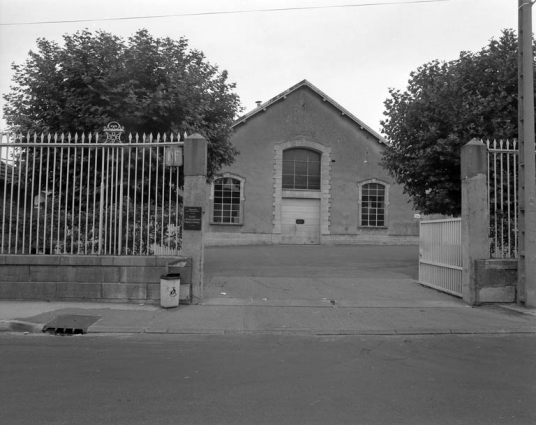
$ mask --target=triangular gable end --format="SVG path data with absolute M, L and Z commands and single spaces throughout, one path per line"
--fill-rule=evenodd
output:
M 304 80 L 299 83 L 286 90 L 277 96 L 262 104 L 250 112 L 237 119 L 232 126 L 233 128 L 245 122 L 252 117 L 257 114 L 264 111 L 269 107 L 280 100 L 284 99 L 291 93 L 304 86 L 308 87 L 329 103 L 340 111 L 342 115 L 346 116 L 357 124 L 361 129 L 365 130 L 378 140 L 378 142 L 387 145 L 386 140 L 380 135 L 332 99 L 307 80 Z

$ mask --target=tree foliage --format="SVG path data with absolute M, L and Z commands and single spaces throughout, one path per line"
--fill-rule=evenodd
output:
M 405 91 L 390 89 L 390 97 L 385 102 L 385 119 L 380 125 L 390 144 L 390 149 L 385 150 L 382 163 L 399 184 L 403 184 L 416 209 L 426 214 L 442 214 L 458 216 L 461 211 L 460 148 L 473 138 L 517 139 L 518 86 L 517 81 L 517 36 L 512 30 L 505 30 L 498 40 L 493 39 L 479 53 L 461 52 L 459 58 L 448 62 L 435 60 L 420 67 L 410 74 L 410 80 Z
M 5 97 L 4 117 L 11 129 L 22 132 L 68 132 L 75 133 L 100 131 L 111 121 L 118 121 L 128 132 L 151 133 L 201 133 L 209 142 L 209 176 L 215 174 L 222 166 L 231 164 L 237 152 L 229 141 L 233 121 L 240 109 L 238 96 L 233 92 L 235 85 L 228 82 L 228 73 L 209 63 L 202 52 L 194 49 L 190 50 L 186 39 L 154 38 L 145 30 L 140 30 L 126 41 L 109 33 L 83 31 L 64 36 L 63 45 L 41 38 L 37 40 L 37 52 L 30 51 L 26 63 L 12 66 L 14 74 L 11 90 Z

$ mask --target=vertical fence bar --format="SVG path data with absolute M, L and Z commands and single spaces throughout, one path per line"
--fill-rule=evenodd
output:
M 13 202 L 14 178 L 15 174 L 14 173 L 15 168 L 14 165 L 13 160 L 11 160 L 11 173 L 10 182 L 11 180 L 10 189 L 10 193 L 9 212 L 8 216 L 9 220 L 8 246 L 8 253 L 12 254 L 12 245 L 13 247 L 12 241 L 13 209 Z M 9 154 L 13 157 L 12 153 Z
M 514 145 L 515 154 L 511 156 L 513 156 L 514 163 L 513 161 L 514 183 L 514 212 L 515 210 L 514 219 L 514 233 L 515 255 L 517 258 L 519 250 L 518 245 L 518 196 L 517 198 L 518 190 L 517 186 L 518 182 L 518 173 L 519 169 L 518 162 L 518 154 L 517 156 L 518 149 L 517 140 L 514 140 Z
M 96 195 L 97 197 L 97 186 L 98 156 L 99 150 L 94 148 L 94 177 L 93 182 L 94 180 L 93 187 L 93 202 L 91 212 L 92 210 L 92 228 L 91 226 L 92 248 L 91 253 L 94 254 L 95 252 L 95 243 L 98 239 L 98 233 L 95 231 L 97 230 L 95 226 L 97 214 Z M 100 195 L 102 198 L 102 193 Z
M 156 250 L 157 240 L 158 215 L 158 183 L 159 177 L 158 179 L 159 165 L 159 156 L 160 150 L 158 144 L 160 140 L 160 135 L 158 132 L 156 144 L 157 143 L 155 148 L 156 154 L 156 159 L 155 174 L 156 172 L 155 181 L 155 200 L 154 223 L 154 244 Z
M 500 140 L 499 147 L 501 151 L 499 159 L 500 159 L 500 164 L 501 190 L 500 192 L 501 196 L 499 200 L 500 201 L 501 213 L 500 215 L 501 219 L 501 242 L 500 246 L 501 250 L 501 258 L 504 258 L 504 165 L 503 160 L 504 156 L 504 152 L 502 152 L 503 146 L 503 140 Z
M 507 249 L 507 257 L 510 258 L 511 256 L 511 249 L 512 245 L 511 236 L 511 193 L 510 188 L 511 184 L 510 167 L 510 156 L 511 158 L 510 152 L 507 152 L 506 163 L 507 170 L 506 174 L 507 178 L 507 240 L 508 244 Z M 507 148 L 510 149 L 510 143 L 507 139 L 506 144 Z
M 62 193 L 63 171 L 64 148 L 62 145 L 60 148 L 60 166 L 59 185 L 60 183 L 58 198 L 58 214 L 57 237 L 57 243 L 61 245 L 61 237 L 60 233 L 61 225 Z M 61 253 L 66 253 L 66 246 L 64 242 L 61 248 Z M 58 138 L 56 133 L 54 137 L 54 142 L 57 143 Z M 66 219 L 64 216 L 64 220 Z
M 112 155 L 112 159 L 110 168 L 111 182 L 110 205 L 110 216 L 109 239 L 109 249 L 110 254 L 115 254 L 117 234 L 116 230 L 117 224 L 117 150 L 116 146 L 111 148 Z
M 82 238 L 81 240 L 82 232 L 81 222 L 82 210 L 82 200 L 84 189 L 83 179 L 84 175 L 84 147 L 80 147 L 80 168 L 79 183 L 78 206 L 77 214 L 78 216 L 78 229 L 77 250 L 77 254 L 81 253 L 81 246 Z M 82 143 L 84 143 L 84 133 L 82 133 Z
M 137 181 L 138 171 L 139 164 L 138 166 L 139 149 L 136 145 L 135 152 L 135 157 L 134 180 L 134 192 L 133 215 L 133 232 L 132 237 L 133 253 L 136 254 L 136 230 L 138 226 L 136 218 L 137 212 L 137 201 L 138 185 Z
M 73 158 L 73 182 L 71 208 L 71 227 L 70 231 L 71 241 L 71 256 L 74 252 L 74 244 L 75 238 L 74 240 L 75 218 L 75 209 L 76 187 L 76 179 L 77 161 L 77 157 L 78 151 L 77 146 L 73 148 L 74 153 Z M 69 143 L 71 142 L 71 138 L 70 134 L 68 135 Z
M 493 157 L 493 162 L 494 188 L 494 213 L 493 211 L 494 219 L 494 228 L 495 234 L 494 232 L 495 250 L 495 256 L 497 256 L 498 244 L 498 233 L 497 201 L 498 194 L 497 187 L 497 170 L 496 172 L 497 164 L 497 155 L 496 150 L 494 150 Z M 496 148 L 497 141 L 494 139 L 494 148 Z
M 32 154 L 32 188 L 31 192 L 32 192 L 30 199 L 30 239 L 28 248 L 32 254 L 33 226 L 33 220 L 34 204 L 35 200 L 34 196 L 35 182 L 35 157 L 37 154 L 37 148 L 35 145 L 36 139 L 34 136 L 34 144 Z M 28 136 L 28 142 L 30 142 L 29 135 Z M 22 141 L 22 134 L 21 139 Z
M 65 182 L 66 180 L 65 201 L 64 230 L 64 252 L 67 253 L 68 251 L 67 239 L 68 235 L 68 229 L 67 225 L 68 219 L 68 210 L 69 192 L 70 158 L 70 151 L 71 149 L 69 145 L 67 148 L 66 167 L 66 173 Z M 63 133 L 62 135 L 62 143 L 64 140 Z
M 47 234 L 47 226 L 49 218 L 48 213 L 48 199 L 49 193 L 48 188 L 49 174 L 50 152 L 50 147 L 47 141 L 46 156 L 47 156 L 46 161 L 45 183 L 45 187 L 44 191 L 45 195 L 44 206 L 44 215 L 43 238 L 43 252 L 46 253 L 47 241 L 46 242 Z M 44 143 L 44 136 L 42 133 L 41 139 L 41 143 Z M 50 250 L 49 253 L 53 253 Z M 42 174 L 42 169 L 41 172 Z
M 105 249 L 105 245 L 103 245 L 103 240 L 104 236 L 103 232 L 104 218 L 104 209 L 103 211 L 105 200 L 105 180 L 104 182 L 105 174 L 105 151 L 104 147 L 101 151 L 101 188 L 100 192 L 99 213 L 99 236 L 98 253 L 99 255 L 103 254 L 103 249 Z
M 37 208 L 37 221 L 36 244 L 36 253 L 40 253 L 40 249 L 41 243 L 40 245 L 41 217 L 41 208 L 43 191 L 42 188 L 42 180 L 43 158 L 43 146 L 39 146 L 39 172 L 38 195 L 37 193 L 38 200 L 36 208 Z M 41 144 L 43 142 L 41 138 Z
M 172 169 L 168 170 L 169 174 L 168 195 L 168 201 L 167 206 L 168 204 L 168 225 L 167 230 L 168 228 L 167 237 L 167 244 L 171 247 L 173 246 L 171 242 L 172 241 L 171 234 L 171 226 L 172 204 L 172 194 L 171 190 L 172 184 Z
M 119 196 L 119 223 L 118 228 L 119 226 L 118 245 L 118 254 L 122 256 L 122 252 L 123 246 L 122 248 L 123 228 L 123 198 L 124 192 L 123 194 L 124 176 L 124 146 L 119 148 L 121 159 L 120 177 Z
M 84 248 L 84 254 L 87 255 L 87 253 L 89 242 L 88 236 L 89 232 L 89 214 L 91 210 L 90 207 L 90 178 L 91 170 L 90 166 L 91 162 L 91 150 L 88 146 L 87 151 L 87 172 L 86 193 L 85 216 L 85 225 Z M 88 142 L 91 143 L 91 132 L 88 135 Z M 93 191 L 96 189 L 93 187 Z
M 151 208 L 151 192 L 152 158 L 152 151 L 153 151 L 152 147 L 153 137 L 151 133 L 149 136 L 149 145 L 150 143 L 149 152 L 149 165 L 148 174 L 149 178 L 148 183 L 147 196 L 148 202 L 147 200 L 148 207 L 147 220 L 146 249 L 146 254 L 149 254 L 150 250 L 149 251 L 150 244 L 149 246 L 150 240 L 150 230 Z
M 143 220 L 144 216 L 143 211 L 144 193 L 145 181 L 145 153 L 146 149 L 145 145 L 142 149 L 142 171 L 141 184 L 142 192 L 141 190 L 140 209 L 140 256 L 144 252 L 143 245 L 143 236 L 144 232 L 143 227 Z M 143 135 L 143 139 L 145 142 L 145 135 Z
M 130 212 L 130 203 L 131 181 L 131 167 L 132 153 L 132 149 L 129 145 L 128 150 L 128 161 L 127 165 L 128 169 L 127 174 L 127 195 L 126 222 L 126 226 L 125 233 L 126 231 L 125 240 L 126 247 L 125 250 L 125 254 L 129 254 L 129 236 L 130 238 L 129 230 L 129 226 L 130 222 L 129 218 Z
M 106 169 L 106 189 L 105 220 L 105 230 L 104 234 L 105 250 L 104 254 L 111 253 L 110 239 L 110 235 L 109 226 L 111 226 L 111 203 L 113 192 L 113 188 L 110 187 L 110 155 L 114 156 L 113 155 L 113 151 L 111 148 L 107 148 L 106 151 L 107 156 Z M 110 220 L 110 223 L 107 221 Z
M 27 210 L 28 186 L 29 161 L 30 155 L 30 147 L 28 146 L 23 150 L 26 155 L 26 159 L 24 162 L 25 166 L 24 195 L 24 205 L 23 209 L 24 213 L 23 228 L 23 240 L 22 253 L 25 254 L 26 252 L 26 234 Z M 28 253 L 30 253 L 30 249 L 28 246 Z M 31 222 L 30 225 L 31 227 Z
M 19 228 L 20 203 L 21 185 L 21 158 L 22 152 L 19 147 L 17 150 L 17 165 L 18 171 L 17 192 L 16 215 L 16 223 L 15 246 L 15 253 L 18 253 Z M 24 216 L 23 219 L 24 221 Z
M 165 199 L 165 173 L 166 169 L 165 162 L 166 147 L 164 145 L 161 150 L 162 152 L 162 183 L 161 206 L 161 233 L 160 231 L 161 237 L 160 244 L 164 250 L 165 242 L 164 235 L 165 221 L 165 217 L 164 213 L 165 205 L 164 201 Z M 164 135 L 164 143 L 166 140 L 165 133 Z M 166 230 L 166 232 L 169 232 L 169 226 Z M 168 254 L 167 252 L 168 248 L 166 246 L 166 255 Z M 169 216 L 169 210 L 168 213 Z
M 7 191 L 8 171 L 8 154 L 9 148 L 4 146 L 0 152 L 0 162 L 1 160 L 3 165 L 4 183 L 3 199 L 2 222 L 2 238 L 1 253 L 4 253 L 5 234 L 6 206 Z M 4 150 L 6 153 L 6 158 L 5 163 L 3 159 Z M 6 134 L 6 141 L 9 141 L 9 136 Z M 0 139 L 3 143 L 3 135 L 1 135 Z
M 179 197 L 178 193 L 180 181 L 179 171 L 176 174 L 176 187 L 175 185 L 176 193 L 176 205 L 175 214 L 176 218 L 175 237 L 175 242 L 177 249 L 179 249 L 179 237 L 182 237 L 182 227 L 182 223 L 178 223 L 179 213 Z M 182 240 L 181 242 L 181 246 L 180 248 L 182 248 Z
M 51 219 L 50 242 L 50 253 L 52 254 L 56 252 L 56 249 L 54 249 L 54 216 L 56 197 L 56 180 L 57 150 L 59 149 L 55 145 L 53 149 L 54 155 L 53 153 L 52 182 L 52 187 L 51 210 Z M 52 135 L 48 134 L 47 143 L 50 144 L 51 142 L 51 136 Z
M 1 230 L 2 234 L 1 237 L 0 254 L 4 254 L 4 248 L 5 226 L 6 201 L 7 179 L 7 162 L 8 161 L 4 162 L 4 157 L 3 159 L 4 151 L 9 148 L 2 146 L 0 148 L 0 172 L 3 177 L 4 185 L 2 205 L 3 205 L 2 212 L 2 225 Z M 4 144 L 4 134 L 0 134 L 0 143 Z M 6 135 L 6 140 L 9 140 L 9 136 Z

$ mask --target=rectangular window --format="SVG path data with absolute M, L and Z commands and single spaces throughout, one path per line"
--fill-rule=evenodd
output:
M 306 190 L 320 190 L 321 160 L 320 153 L 307 149 L 299 148 L 286 149 L 283 153 L 282 189 Z
M 242 184 L 240 180 L 227 177 L 214 180 L 214 192 L 212 222 L 214 223 L 229 224 L 241 224 L 242 194 Z
M 377 183 L 369 183 L 362 186 L 361 191 L 361 225 L 369 227 L 381 227 L 385 226 L 385 186 Z

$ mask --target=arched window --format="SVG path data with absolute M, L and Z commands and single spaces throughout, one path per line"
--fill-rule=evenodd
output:
M 242 224 L 242 218 L 243 185 L 241 181 L 235 178 L 229 177 L 223 177 L 215 180 L 213 184 L 213 202 L 212 223 L 231 224 Z
M 386 185 L 375 181 L 371 182 L 367 182 L 360 185 L 360 225 L 367 227 L 385 227 L 387 222 L 387 214 L 386 205 L 388 205 L 388 194 Z
M 308 149 L 300 148 L 294 148 L 283 151 L 282 189 L 309 190 L 320 190 L 321 174 L 321 157 L 320 153 Z

